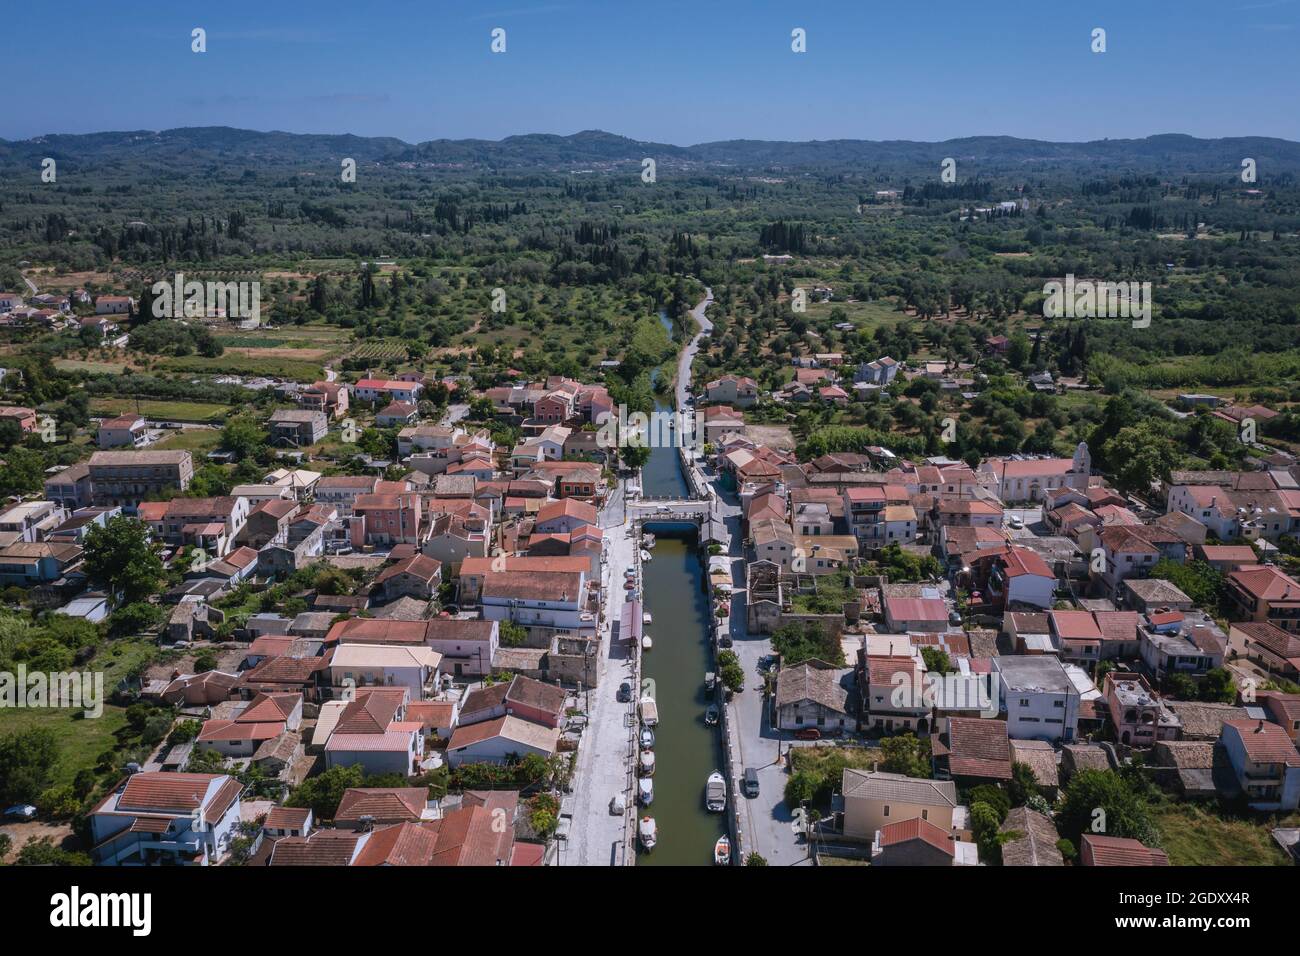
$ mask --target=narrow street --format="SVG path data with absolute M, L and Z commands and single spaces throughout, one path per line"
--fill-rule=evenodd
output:
M 610 814 L 609 803 L 616 793 L 626 793 L 628 769 L 632 755 L 629 723 L 636 703 L 621 703 L 616 699 L 620 683 L 632 679 L 635 650 L 623 643 L 613 644 L 611 639 L 623 607 L 625 593 L 622 586 L 625 569 L 634 564 L 634 543 L 626 519 L 623 481 L 619 481 L 600 516 L 601 527 L 605 530 L 605 562 L 601 585 L 606 604 L 601 628 L 600 671 L 597 686 L 589 692 L 588 722 L 580 744 L 574 778 L 574 792 L 564 799 L 561 812 L 572 816 L 568 839 L 559 843 L 557 865 L 586 866 L 624 865 L 624 816 Z

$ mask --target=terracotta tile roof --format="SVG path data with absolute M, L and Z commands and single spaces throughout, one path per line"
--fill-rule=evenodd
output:
M 587 502 L 571 498 L 566 498 L 546 503 L 538 512 L 535 521 L 542 523 L 562 517 L 572 517 L 588 524 L 596 524 L 598 519 L 598 513 L 596 508 Z
M 1300 601 L 1300 584 L 1276 567 L 1272 566 L 1262 566 L 1255 568 L 1244 568 L 1232 571 L 1228 580 L 1255 598 L 1271 602 L 1288 601 L 1292 602 Z
M 950 772 L 955 778 L 964 776 L 997 779 L 1011 779 L 1011 753 L 1006 721 L 978 718 L 950 718 L 947 736 Z
M 909 682 L 914 682 L 918 673 L 918 666 L 915 658 L 900 656 L 873 656 L 867 658 L 868 679 L 870 685 L 893 685 L 896 675 L 903 674 L 907 676 Z
M 880 828 L 879 835 L 879 846 L 886 847 L 913 840 L 919 839 L 950 856 L 955 856 L 955 847 L 947 831 L 930 822 L 919 817 L 915 817 L 908 820 L 891 823 Z
M 285 728 L 284 721 L 268 722 L 240 722 L 236 720 L 225 720 L 211 719 L 204 722 L 197 738 L 197 742 L 220 741 L 261 741 L 273 739 L 281 734 Z
M 355 699 L 344 708 L 334 729 L 334 734 L 382 734 L 386 731 L 404 705 L 407 693 L 404 689 L 386 688 L 373 688 L 357 690 Z
M 1050 818 L 1027 807 L 1015 807 L 1009 812 L 998 832 L 1004 835 L 1014 833 L 1019 835 L 1006 840 L 1002 846 L 1002 865 L 1007 866 L 1064 866 L 1064 860 L 1056 844 L 1060 837 L 1056 828 Z
M 221 791 L 233 783 L 237 797 L 240 788 L 236 780 L 226 775 L 164 772 L 142 772 L 130 777 L 116 804 L 118 811 L 136 810 L 178 814 L 187 814 L 201 807 L 211 812 L 213 806 L 227 800 Z M 212 785 L 214 781 L 223 781 L 214 791 Z
M 1053 631 L 1063 639 L 1078 640 L 1101 640 L 1102 633 L 1091 612 L 1078 610 L 1055 610 L 1048 612 Z
M 272 807 L 261 825 L 269 830 L 287 830 L 300 829 L 307 825 L 307 820 L 311 815 L 311 810 L 306 807 Z
M 427 806 L 428 790 L 423 787 L 405 787 L 401 788 L 347 788 L 334 815 L 335 824 L 341 826 L 358 821 L 363 816 L 372 817 L 376 823 L 386 824 L 420 820 Z
M 351 865 L 358 866 L 430 866 L 436 850 L 438 836 L 435 830 L 410 822 L 377 829 L 372 831 Z
M 307 837 L 286 837 L 277 841 L 272 848 L 268 866 L 345 866 L 351 863 L 363 834 L 336 830 L 317 830 Z
M 454 732 L 448 744 L 447 751 L 462 749 L 498 736 L 544 751 L 554 753 L 560 732 L 556 729 L 546 727 L 512 716 L 508 715 L 496 719 L 459 727 Z
M 1083 834 L 1083 845 L 1091 850 L 1092 866 L 1170 866 L 1167 854 L 1162 850 L 1146 847 L 1135 839 Z
M 276 693 L 269 694 L 259 693 L 239 715 L 234 718 L 236 722 L 283 722 L 293 711 L 302 698 L 300 694 Z
M 431 829 L 436 828 L 437 839 L 430 866 L 493 866 L 508 863 L 514 839 L 513 827 L 497 827 L 493 812 L 483 807 L 462 808 L 448 813 L 442 820 L 425 824 Z
M 558 716 L 563 710 L 567 699 L 567 692 L 560 686 L 541 681 L 522 675 L 516 675 L 507 687 L 506 702 L 538 709 Z
M 1230 727 L 1240 738 L 1247 757 L 1253 763 L 1281 763 L 1289 767 L 1300 767 L 1300 754 L 1297 750 L 1296 745 L 1281 726 L 1261 720 L 1230 720 L 1225 723 L 1225 734 Z

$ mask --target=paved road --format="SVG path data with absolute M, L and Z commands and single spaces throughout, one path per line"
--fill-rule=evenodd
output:
M 611 643 L 612 631 L 621 614 L 625 592 L 622 586 L 625 569 L 634 563 L 634 543 L 625 516 L 621 481 L 600 516 L 600 524 L 605 530 L 605 564 L 603 580 L 605 615 L 601 630 L 600 677 L 597 686 L 589 692 L 588 723 L 579 748 L 573 793 L 563 801 L 562 812 L 573 815 L 568 841 L 562 841 L 556 862 L 560 865 L 610 866 L 624 864 L 624 817 L 609 814 L 609 802 L 616 792 L 626 792 L 631 755 L 629 721 L 634 705 L 617 702 L 618 686 L 633 676 L 633 650 L 621 641 L 616 645 Z
M 714 301 L 711 289 L 707 287 L 705 298 L 692 310 L 691 314 L 699 325 L 699 330 L 679 355 L 676 391 L 676 403 L 678 410 L 686 407 L 686 398 L 690 391 L 691 383 L 691 364 L 699 348 L 701 337 L 707 333 L 711 333 L 713 324 L 705 315 L 708 306 Z

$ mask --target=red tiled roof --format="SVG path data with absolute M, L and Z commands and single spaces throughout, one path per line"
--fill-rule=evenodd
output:
M 949 768 L 952 775 L 997 779 L 1010 779 L 1012 775 L 1010 745 L 1006 722 L 1002 720 L 977 718 L 950 718 L 948 732 Z
M 916 839 L 920 839 L 950 856 L 955 856 L 955 848 L 952 840 L 946 831 L 934 824 L 919 817 L 887 824 L 879 830 L 879 846 L 885 847 Z
M 1240 737 L 1245 753 L 1249 760 L 1255 763 L 1282 763 L 1289 767 L 1300 767 L 1300 751 L 1296 750 L 1296 745 L 1281 726 L 1261 720 L 1225 720 L 1225 727 L 1231 727 Z
M 1146 847 L 1135 839 L 1101 836 L 1093 834 L 1083 834 L 1083 845 L 1091 850 L 1092 866 L 1169 866 L 1168 855 L 1162 850 Z

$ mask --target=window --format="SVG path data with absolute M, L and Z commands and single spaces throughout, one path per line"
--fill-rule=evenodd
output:
M 887 818 L 890 814 L 890 809 L 889 805 L 885 805 L 883 809 L 883 816 Z

